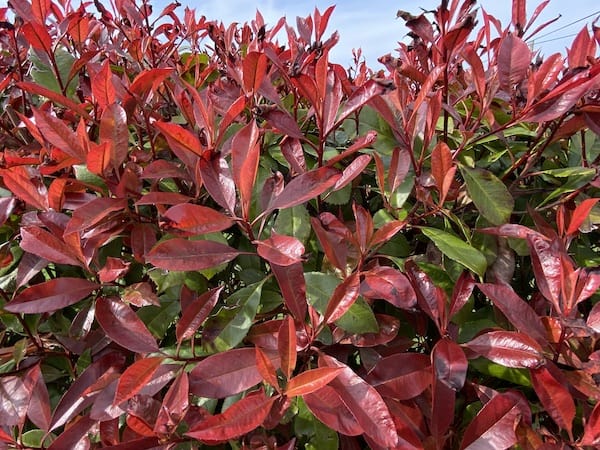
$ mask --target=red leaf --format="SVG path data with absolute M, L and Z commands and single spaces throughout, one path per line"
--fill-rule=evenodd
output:
M 159 85 L 173 72 L 173 68 L 153 68 L 151 69 L 143 70 L 135 77 L 129 88 L 130 92 L 143 98 L 147 92 L 155 89 Z
M 4 197 L 0 198 L 0 226 L 4 225 L 4 223 L 8 220 L 14 209 L 17 203 L 16 197 Z
M 519 297 L 510 286 L 502 284 L 497 284 L 486 283 L 476 285 L 494 304 L 519 331 L 526 333 L 542 345 L 547 344 L 546 332 L 540 318 L 530 305 Z
M 436 186 L 440 195 L 439 204 L 443 204 L 452 183 L 456 169 L 454 165 L 451 151 L 447 144 L 442 141 L 440 141 L 434 148 L 431 153 L 431 163 L 432 175 L 435 181 Z
M 431 358 L 435 376 L 441 382 L 454 391 L 459 391 L 463 386 L 465 382 L 468 365 L 467 359 L 461 347 L 451 340 L 445 338 L 438 341 L 434 347 Z
M 155 122 L 154 125 L 165 137 L 174 153 L 184 162 L 190 158 L 186 157 L 187 151 L 200 156 L 205 152 L 197 136 L 190 131 L 177 124 L 166 122 Z
M 515 429 L 523 414 L 520 399 L 515 394 L 509 393 L 496 395 L 484 405 L 477 415 L 466 428 L 460 448 L 462 450 L 474 450 L 486 448 L 501 449 L 506 449 L 516 444 L 517 440 Z
M 129 269 L 130 263 L 124 261 L 120 258 L 109 257 L 106 258 L 106 263 L 102 269 L 98 273 L 99 280 L 103 283 L 110 283 L 114 281 L 119 278 L 121 278 L 127 273 Z
M 390 267 L 381 266 L 377 266 L 363 273 L 363 280 L 360 287 L 360 293 L 365 297 L 371 299 L 383 299 L 395 306 L 402 309 L 411 309 L 416 303 L 417 299 L 412 286 L 406 276 L 397 270 Z
M 328 386 L 324 387 L 312 393 L 304 394 L 303 398 L 308 408 L 319 421 L 336 431 L 346 436 L 356 436 L 365 433 L 352 413 L 342 400 L 339 394 L 332 388 Z
M 557 247 L 557 242 L 550 242 L 542 237 L 537 235 L 529 235 L 527 239 L 530 249 L 532 265 L 536 280 L 536 283 L 542 295 L 553 304 L 557 311 L 562 311 L 562 306 L 560 302 L 561 295 L 562 273 L 562 265 L 560 251 Z
M 369 373 L 366 380 L 369 384 L 375 387 L 382 396 L 389 397 L 399 400 L 409 400 L 421 394 L 432 382 L 430 358 L 427 355 L 415 353 L 396 353 L 379 360 L 375 366 Z
M 117 298 L 101 297 L 96 302 L 96 319 L 107 335 L 111 339 L 118 344 L 127 349 L 137 353 L 147 353 L 160 351 L 153 336 L 142 321 L 129 306 Z
M 123 198 L 100 197 L 86 203 L 75 210 L 72 215 L 71 219 L 65 228 L 64 235 L 81 232 L 92 227 L 107 218 L 112 219 L 117 212 L 123 211 L 128 207 L 127 199 Z
M 559 427 L 566 430 L 571 436 L 572 432 L 572 423 L 576 413 L 574 401 L 568 389 L 552 375 L 546 366 L 530 370 L 532 384 L 534 389 L 544 408 Z
M 384 224 L 382 227 L 376 230 L 371 241 L 371 245 L 374 246 L 382 244 L 387 242 L 401 230 L 406 227 L 406 221 L 394 220 Z
M 45 111 L 36 109 L 32 109 L 36 124 L 40 132 L 46 140 L 66 154 L 74 158 L 79 162 L 85 162 L 87 153 L 76 133 L 69 128 L 62 120 Z
M 343 316 L 351 307 L 359 296 L 360 284 L 360 276 L 357 272 L 353 273 L 340 284 L 335 289 L 331 297 L 328 302 L 326 311 L 324 316 L 327 324 L 334 322 Z
M 526 0 L 514 0 L 512 6 L 512 23 L 519 33 L 524 29 L 527 22 L 526 17 Z
M 14 195 L 36 209 L 41 210 L 48 210 L 49 206 L 47 188 L 42 182 L 38 174 L 24 166 L 16 166 L 8 169 L 0 169 L 0 173 L 4 184 Z
M 325 367 L 304 371 L 289 381 L 285 393 L 288 397 L 302 396 L 314 392 L 328 384 L 342 372 L 343 368 L 335 368 Z
M 595 406 L 591 413 L 589 414 L 588 419 L 585 425 L 584 434 L 580 442 L 580 445 L 587 446 L 596 446 L 600 445 L 600 402 L 595 404 Z
M 356 178 L 362 174 L 370 162 L 371 160 L 371 155 L 361 155 L 357 157 L 349 164 L 343 169 L 341 177 L 337 181 L 333 187 L 333 192 L 341 189 L 352 182 Z
M 450 320 L 457 313 L 458 313 L 467 302 L 472 293 L 473 289 L 475 285 L 475 281 L 471 273 L 472 272 L 464 271 L 456 282 L 453 290 L 448 317 Z
M 307 310 L 306 287 L 303 267 L 301 263 L 296 263 L 285 267 L 274 264 L 271 265 L 271 270 L 275 276 L 279 286 L 286 306 L 294 318 L 301 323 L 305 321 Z
M 91 447 L 88 435 L 88 433 L 97 422 L 86 415 L 80 418 L 64 430 L 52 443 L 48 448 L 48 450 L 59 450 L 64 449 L 83 450 Z
M 212 198 L 221 206 L 229 211 L 233 216 L 235 211 L 236 199 L 235 185 L 227 163 L 224 158 L 215 154 L 209 161 L 202 157 L 199 161 L 197 169 L 199 170 L 204 186 Z
M 414 287 L 418 303 L 421 308 L 434 322 L 440 331 L 447 326 L 447 318 L 446 311 L 447 297 L 445 293 L 440 287 L 436 286 L 427 274 L 419 268 L 415 262 L 408 260 L 405 265 L 406 274 Z
M 27 414 L 30 420 L 39 428 L 45 431 L 49 430 L 51 419 L 51 409 L 49 396 L 45 381 L 39 364 L 34 366 L 27 372 L 25 381 L 29 386 L 31 393 L 31 397 L 29 402 Z
M 276 370 L 267 354 L 259 347 L 255 346 L 256 362 L 257 368 L 263 379 L 266 382 L 280 392 L 280 388 L 279 383 L 277 376 Z
M 190 338 L 194 335 L 200 326 L 206 319 L 216 304 L 220 293 L 224 286 L 221 286 L 206 292 L 189 304 L 186 308 L 182 308 L 182 314 L 180 319 L 176 325 L 176 335 L 178 343 Z
M 116 90 L 113 81 L 113 75 L 111 69 L 109 60 L 105 60 L 103 63 L 101 68 L 93 78 L 91 85 L 92 89 L 92 93 L 99 107 L 104 110 L 110 105 L 115 104 L 116 98 Z
M 305 136 L 292 116 L 287 111 L 278 109 L 272 109 L 265 112 L 263 116 L 269 125 L 280 133 L 290 137 L 297 141 L 299 140 L 304 140 Z M 290 139 L 286 139 L 285 142 L 290 142 Z M 283 151 L 283 144 L 282 149 Z
M 580 227 L 589 215 L 592 209 L 600 199 L 600 198 L 591 198 L 583 201 L 578 205 L 572 215 L 567 231 L 567 235 L 573 235 L 579 232 Z
M 154 374 L 163 361 L 164 357 L 151 357 L 147 358 L 142 358 L 136 361 L 123 372 L 120 377 L 118 382 L 113 404 L 118 405 L 130 399 L 139 393 L 152 378 Z
M 239 130 L 233 138 L 231 143 L 232 149 L 231 155 L 233 179 L 240 193 L 243 217 L 247 219 L 257 172 L 260 154 L 260 131 L 253 119 L 249 124 Z M 266 57 L 262 54 L 264 58 L 266 63 Z
M 493 331 L 478 336 L 467 343 L 464 346 L 477 354 L 505 367 L 518 368 L 537 368 L 544 364 L 545 360 L 542 350 L 538 343 L 527 335 L 519 332 L 501 331 Z
M 396 318 L 392 316 L 381 314 L 375 314 L 378 324 L 379 329 L 377 333 L 368 333 L 357 335 L 353 335 L 348 338 L 350 342 L 357 347 L 373 347 L 387 344 L 396 338 L 400 329 L 400 321 Z
M 156 231 L 153 225 L 144 223 L 138 223 L 133 226 L 131 230 L 130 240 L 132 253 L 137 262 L 145 263 L 145 256 L 151 249 L 155 245 L 157 240 L 156 235 Z
M 113 169 L 118 170 L 128 157 L 129 147 L 129 134 L 127 120 L 127 115 L 123 107 L 115 103 L 108 105 L 104 110 L 101 117 L 99 131 L 99 136 L 100 142 L 108 142 L 110 150 L 110 161 Z
M 31 396 L 31 392 L 27 388 L 22 377 L 11 375 L 0 377 L 0 425 L 11 426 L 23 425 L 26 419 L 26 415 Z
M 405 179 L 411 167 L 411 158 L 408 150 L 395 147 L 393 151 L 388 172 L 388 176 L 387 180 L 389 192 L 395 191 Z
M 80 116 L 86 119 L 90 119 L 89 113 L 85 110 L 83 105 L 75 102 L 69 98 L 36 83 L 26 81 L 22 81 L 15 84 L 19 87 L 19 88 L 30 93 L 39 95 L 49 99 L 56 104 L 62 105 L 71 110 Z
M 281 193 L 272 201 L 267 210 L 263 214 L 270 212 L 276 209 L 283 209 L 292 207 L 303 203 L 322 194 L 336 183 L 341 174 L 335 169 L 328 167 L 323 167 L 307 172 L 303 173 L 294 178 L 286 185 Z
M 217 398 L 225 398 L 242 392 L 261 382 L 262 377 L 256 366 L 255 348 L 239 348 L 209 356 L 203 360 L 189 373 L 190 385 L 190 392 L 200 397 Z M 270 352 L 266 352 L 275 367 L 279 367 L 279 358 Z
M 152 191 L 145 194 L 138 200 L 135 203 L 136 206 L 145 205 L 176 205 L 189 202 L 192 198 L 182 194 L 175 192 Z
M 336 124 L 340 124 L 344 120 L 351 114 L 368 103 L 371 99 L 384 93 L 387 89 L 384 84 L 372 79 L 367 81 L 359 87 L 353 92 L 345 103 L 337 119 Z
M 38 314 L 48 312 L 53 312 L 76 303 L 91 294 L 99 285 L 85 279 L 80 278 L 60 277 L 62 278 L 53 279 L 37 284 L 26 289 L 19 294 L 11 301 L 4 306 L 4 310 L 15 313 Z
M 257 252 L 260 256 L 271 264 L 286 267 L 296 263 L 301 263 L 305 249 L 303 244 L 295 237 L 277 234 L 275 231 L 272 231 L 271 236 L 263 241 L 255 241 L 257 248 Z
M 41 228 L 36 226 L 30 226 L 21 228 L 21 248 L 27 252 L 55 263 L 73 265 L 82 267 L 82 263 L 77 258 L 77 256 L 65 242 L 53 234 L 48 232 Z
M 31 21 L 22 25 L 21 30 L 31 47 L 37 51 L 44 52 L 48 56 L 52 55 L 52 39 L 47 29 L 44 24 L 35 21 Z
M 398 440 L 393 421 L 388 409 L 378 392 L 355 373 L 349 367 L 329 355 L 319 355 L 319 367 L 330 367 L 343 369 L 329 384 L 338 394 L 361 426 L 366 434 L 378 444 L 384 447 L 394 447 Z
M 281 370 L 288 380 L 290 379 L 296 367 L 297 357 L 296 344 L 297 346 L 296 328 L 293 319 L 288 315 L 283 321 L 278 331 L 278 351 L 281 363 Z
M 171 385 L 168 390 L 163 399 L 161 407 L 154 427 L 154 431 L 159 434 L 169 434 L 173 432 L 188 409 L 189 405 L 189 385 L 188 374 L 183 370 Z
M 248 93 L 256 93 L 259 89 L 266 74 L 268 60 L 265 54 L 253 51 L 248 53 L 242 62 L 244 90 Z
M 146 261 L 151 264 L 161 269 L 187 271 L 202 270 L 214 267 L 232 260 L 238 256 L 240 252 L 224 244 L 207 240 L 201 240 L 191 241 L 184 239 L 176 238 L 158 243 L 146 256 Z
M 511 91 L 515 85 L 521 82 L 527 75 L 527 71 L 531 61 L 531 52 L 528 46 L 522 39 L 515 35 L 508 34 L 501 42 L 498 54 L 498 75 L 501 89 L 507 91 Z
M 164 213 L 163 217 L 169 221 L 167 226 L 183 231 L 187 235 L 198 235 L 222 231 L 232 226 L 234 220 L 211 208 L 200 205 L 182 203 L 184 204 L 178 204 L 170 208 Z

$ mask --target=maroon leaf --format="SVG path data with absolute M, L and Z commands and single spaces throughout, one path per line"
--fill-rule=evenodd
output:
M 301 174 L 296 177 L 285 186 L 283 190 L 270 204 L 267 210 L 263 214 L 270 212 L 276 209 L 283 209 L 292 207 L 303 203 L 322 194 L 336 183 L 341 174 L 335 169 L 328 167 L 321 167 Z
M 240 393 L 261 382 L 262 377 L 256 366 L 255 348 L 239 348 L 209 356 L 203 360 L 189 373 L 190 387 L 190 392 L 198 396 L 212 398 L 225 398 Z M 275 354 L 266 352 L 275 367 L 279 367 L 279 357 Z
M 314 414 L 316 418 L 329 427 L 347 436 L 356 436 L 365 432 L 338 392 L 330 386 L 324 386 L 323 388 L 311 393 L 304 394 L 303 398 L 310 411 Z
M 307 310 L 306 287 L 303 266 L 300 262 L 287 266 L 280 266 L 275 264 L 271 264 L 271 270 L 275 276 L 281 291 L 286 307 L 297 321 L 303 323 L 306 317 Z
M 19 294 L 10 302 L 4 306 L 4 310 L 15 313 L 38 314 L 48 312 L 53 312 L 76 303 L 91 294 L 99 285 L 85 279 L 79 278 L 62 277 L 37 284 L 26 289 Z
M 343 368 L 334 368 L 327 367 L 323 368 L 320 368 L 308 370 L 303 372 L 291 379 L 288 383 L 285 393 L 288 397 L 300 396 L 314 392 L 328 384 L 342 372 Z
M 191 197 L 174 192 L 151 191 L 144 195 L 138 200 L 135 203 L 136 206 L 145 205 L 160 205 L 164 204 L 169 205 L 176 205 L 189 202 L 191 200 Z
M 436 286 L 427 274 L 423 271 L 412 260 L 408 260 L 405 265 L 406 272 L 415 290 L 417 301 L 422 310 L 432 319 L 440 331 L 445 327 L 447 318 L 446 311 L 447 297 L 445 293 L 440 287 Z
M 146 326 L 130 307 L 119 299 L 107 297 L 101 297 L 96 302 L 96 319 L 107 335 L 111 339 L 118 344 L 127 349 L 137 353 L 159 352 L 159 349 L 154 338 Z
M 545 360 L 541 348 L 537 342 L 524 333 L 505 331 L 493 331 L 478 336 L 464 345 L 464 346 L 477 354 L 505 367 L 518 368 L 537 368 L 544 364 Z
M 199 240 L 191 241 L 179 238 L 176 238 L 158 243 L 146 256 L 146 261 L 151 264 L 161 269 L 187 271 L 202 270 L 217 266 L 230 261 L 242 253 L 224 244 L 207 240 Z
M 264 117 L 270 126 L 282 133 L 296 140 L 302 140 L 306 138 L 300 129 L 296 121 L 287 111 L 278 109 L 272 109 L 264 112 Z M 285 142 L 289 142 L 290 140 L 286 138 Z M 283 143 L 282 145 L 282 151 L 283 149 Z
M 114 405 L 118 405 L 130 399 L 139 393 L 152 378 L 164 359 L 163 357 L 150 357 L 148 358 L 142 358 L 136 361 L 123 372 L 119 379 L 113 403 Z
M 30 391 L 22 378 L 18 376 L 10 375 L 0 378 L 0 425 L 11 426 L 23 425 L 24 424 L 31 395 Z
M 580 442 L 581 445 L 588 446 L 596 446 L 600 445 L 600 403 L 596 403 L 594 408 L 588 417 L 588 420 L 585 425 L 584 434 Z
M 537 285 L 542 295 L 553 304 L 557 311 L 563 311 L 560 302 L 562 278 L 562 267 L 560 251 L 557 247 L 557 242 L 551 242 L 537 235 L 529 235 L 527 239 L 531 252 L 532 265 L 536 280 Z
M 463 386 L 465 382 L 468 365 L 467 359 L 461 347 L 453 341 L 444 338 L 437 342 L 432 352 L 432 364 L 436 379 L 440 381 L 452 390 L 459 391 Z
M 232 139 L 232 150 L 231 155 L 233 179 L 240 193 L 243 217 L 247 219 L 257 172 L 260 154 L 260 130 L 253 119 L 250 123 L 238 131 Z M 266 57 L 262 54 L 264 58 L 266 65 Z
M 551 374 L 547 367 L 543 366 L 542 367 L 530 370 L 532 385 L 543 407 L 559 427 L 566 430 L 571 436 L 572 430 L 572 425 L 576 412 L 575 403 L 568 389 Z
M 0 198 L 0 226 L 4 225 L 4 224 L 8 219 L 12 213 L 17 203 L 16 197 L 4 197 Z
M 199 170 L 204 186 L 212 198 L 221 206 L 230 212 L 230 214 L 234 215 L 236 200 L 235 184 L 229 169 L 227 161 L 222 157 L 216 154 L 210 157 L 210 159 L 200 158 L 197 168 Z
M 509 33 L 502 41 L 499 49 L 498 58 L 498 73 L 501 89 L 509 91 L 526 77 L 528 68 L 531 61 L 531 52 L 528 46 L 522 39 L 517 36 Z
M 451 319 L 457 313 L 458 313 L 467 302 L 472 293 L 475 284 L 475 280 L 470 272 L 464 271 L 457 281 L 454 288 L 450 304 L 450 308 L 448 318 Z
M 247 396 L 230 406 L 225 412 L 209 417 L 193 427 L 185 434 L 192 438 L 207 441 L 226 441 L 246 434 L 260 426 L 266 418 L 270 411 L 277 397 L 267 397 L 264 392 L 261 390 Z
M 65 242 L 53 234 L 48 232 L 41 228 L 36 226 L 30 226 L 21 228 L 21 248 L 30 253 L 55 263 L 82 266 L 82 263 L 78 260 L 77 256 Z
M 352 182 L 356 178 L 362 174 L 370 162 L 371 160 L 371 155 L 359 155 L 349 164 L 345 167 L 340 178 L 337 181 L 333 187 L 333 192 L 341 189 Z
M 41 110 L 33 109 L 33 112 L 37 127 L 46 140 L 56 147 L 68 155 L 74 158 L 79 162 L 86 161 L 86 152 L 77 134 L 73 131 L 60 119 L 47 112 Z
M 105 198 L 97 198 L 84 204 L 75 210 L 70 220 L 65 229 L 64 234 L 66 235 L 83 231 L 90 228 L 108 218 L 112 218 L 116 212 L 124 211 L 127 207 L 127 199 L 107 197 Z
M 368 103 L 373 98 L 382 94 L 386 91 L 385 85 L 373 79 L 371 79 L 364 83 L 353 92 L 345 103 L 341 110 L 336 122 L 339 124 L 354 112 Z
M 178 343 L 190 338 L 194 335 L 200 326 L 206 319 L 218 301 L 219 295 L 224 286 L 220 286 L 205 293 L 200 296 L 184 308 L 182 306 L 182 314 L 180 319 L 176 325 L 176 335 Z
M 51 408 L 48 390 L 39 364 L 37 364 L 30 369 L 26 375 L 25 382 L 29 385 L 28 388 L 31 392 L 31 398 L 29 402 L 27 414 L 30 420 L 39 428 L 45 431 L 49 431 L 51 420 Z
M 376 388 L 381 395 L 399 400 L 408 400 L 419 395 L 430 385 L 432 380 L 430 359 L 427 355 L 415 353 L 397 353 L 380 359 L 375 366 L 369 373 L 366 380 L 369 384 Z
M 302 256 L 305 250 L 303 244 L 295 237 L 277 234 L 275 231 L 272 231 L 271 236 L 263 241 L 255 241 L 257 248 L 257 252 L 260 256 L 271 264 L 285 267 L 302 262 Z
M 363 273 L 363 280 L 360 287 L 360 293 L 365 297 L 371 299 L 383 299 L 395 306 L 402 309 L 411 309 L 416 303 L 417 299 L 412 286 L 404 274 L 390 267 L 378 266 Z
M 337 286 L 327 304 L 327 308 L 324 316 L 327 324 L 334 322 L 340 318 L 347 312 L 357 299 L 359 295 L 360 285 L 360 278 L 359 273 L 353 273 Z
M 48 448 L 48 450 L 55 450 L 68 449 L 66 448 L 77 450 L 90 447 L 90 443 L 88 433 L 93 426 L 96 425 L 96 421 L 86 415 L 80 418 L 62 432 L 52 443 Z
M 373 347 L 387 344 L 396 338 L 400 329 L 400 321 L 396 318 L 392 316 L 381 314 L 375 314 L 379 329 L 377 333 L 366 333 L 358 335 L 353 335 L 349 337 L 349 341 L 354 345 L 358 347 Z
M 188 374 L 183 370 L 171 385 L 168 390 L 163 399 L 161 407 L 155 423 L 154 432 L 161 434 L 170 434 L 176 428 L 188 409 L 189 405 L 189 385 Z
M 290 379 L 295 369 L 297 360 L 297 353 L 296 346 L 297 344 L 296 329 L 293 319 L 288 315 L 283 321 L 278 331 L 278 351 L 281 363 L 281 370 L 288 380 Z
M 509 393 L 504 394 L 497 394 L 488 402 L 482 408 L 477 415 L 466 428 L 460 448 L 462 450 L 473 450 L 485 448 L 491 448 L 501 450 L 509 448 L 517 443 L 517 437 L 515 431 L 517 425 L 523 414 L 520 399 L 515 394 Z
M 392 418 L 386 405 L 377 391 L 355 373 L 349 367 L 329 355 L 319 355 L 319 367 L 330 367 L 342 369 L 336 378 L 331 381 L 329 385 L 336 391 L 363 429 L 365 433 L 379 445 L 386 447 L 392 447 L 396 445 L 398 439 Z
M 171 207 L 164 213 L 163 218 L 168 220 L 168 226 L 183 231 L 188 235 L 198 235 L 222 231 L 232 226 L 234 220 L 211 208 L 205 206 L 183 203 Z

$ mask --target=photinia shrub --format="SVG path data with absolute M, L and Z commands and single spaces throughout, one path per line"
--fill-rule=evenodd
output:
M 436 10 L 416 16 L 399 10 L 412 42 L 399 44 L 397 55 L 382 56 L 383 70 L 369 69 L 356 50 L 354 65 L 348 69 L 328 59 L 339 35 L 326 30 L 333 7 L 296 20 L 266 25 L 259 12 L 251 23 L 226 25 L 171 4 L 157 13 L 147 1 L 87 2 L 76 6 L 64 0 L 13 0 L 0 10 L 0 448 L 92 449 L 298 448 L 315 449 L 579 449 L 600 447 L 600 249 L 599 244 L 600 60 L 596 57 L 600 28 L 582 29 L 564 55 L 540 55 L 531 50 L 527 41 L 550 23 L 535 24 L 545 2 L 528 19 L 524 0 L 513 0 L 511 24 L 504 25 L 470 1 L 444 1 Z

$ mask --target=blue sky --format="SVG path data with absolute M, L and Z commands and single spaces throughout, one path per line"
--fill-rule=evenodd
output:
M 256 9 L 260 9 L 267 23 L 274 24 L 281 16 L 287 16 L 289 23 L 295 23 L 296 16 L 306 16 L 312 12 L 315 6 L 323 11 L 332 4 L 338 4 L 329 23 L 329 31 L 339 30 L 340 40 L 332 55 L 333 60 L 345 65 L 350 63 L 352 56 L 352 48 L 362 47 L 363 54 L 371 67 L 378 68 L 377 57 L 389 53 L 394 53 L 397 41 L 402 40 L 407 32 L 401 19 L 396 19 L 396 10 L 401 9 L 416 15 L 420 12 L 420 7 L 433 10 L 440 0 L 337 0 L 313 0 L 309 1 L 271 0 L 179 0 L 182 5 L 196 9 L 198 15 L 204 15 L 209 19 L 221 20 L 226 23 L 248 21 L 254 18 Z M 586 23 L 590 23 L 600 12 L 600 3 L 596 0 L 551 0 L 536 23 L 540 24 L 561 14 L 561 18 L 540 33 L 537 47 L 547 56 L 557 51 L 565 54 L 565 47 L 569 46 L 575 33 Z M 479 5 L 502 21 L 503 26 L 510 22 L 512 0 L 479 0 Z M 594 12 L 595 16 L 560 30 L 556 30 Z M 539 2 L 535 0 L 529 0 L 528 5 L 528 18 Z M 166 4 L 167 0 L 154 0 L 157 6 Z

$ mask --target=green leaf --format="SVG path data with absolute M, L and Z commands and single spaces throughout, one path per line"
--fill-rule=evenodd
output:
M 379 327 L 373 311 L 367 302 L 361 297 L 359 297 L 350 308 L 335 324 L 344 330 L 349 333 L 356 334 L 375 333 L 379 331 Z
M 260 304 L 263 285 L 266 279 L 241 289 L 235 292 L 225 300 L 225 305 L 217 312 L 215 316 L 209 318 L 203 328 L 203 333 L 210 335 L 214 332 L 218 332 L 217 336 L 212 340 L 203 334 L 204 344 L 207 349 L 222 352 L 235 347 L 244 339 L 252 325 Z
M 295 237 L 302 242 L 305 243 L 309 236 L 311 231 L 310 218 L 305 206 L 303 205 L 298 205 L 291 208 L 284 209 L 280 211 L 275 221 L 274 226 L 275 231 L 280 234 Z
M 495 225 L 500 225 L 509 221 L 511 215 L 514 207 L 514 199 L 502 181 L 490 172 L 486 170 L 478 168 L 469 168 L 465 166 L 460 166 L 461 174 L 465 180 L 468 192 L 475 205 L 482 215 L 490 222 Z
M 308 302 L 321 314 L 324 314 L 327 308 L 328 301 L 341 280 L 334 275 L 325 273 L 315 272 L 308 272 L 304 274 L 306 285 L 306 293 Z
M 438 248 L 441 252 L 449 258 L 461 264 L 482 277 L 487 269 L 487 261 L 484 255 L 478 250 L 474 248 L 454 235 L 438 229 L 426 227 L 422 227 L 421 230 Z
M 164 338 L 169 328 L 174 322 L 180 311 L 180 306 L 178 300 L 166 300 L 162 296 L 160 302 L 160 306 L 147 306 L 142 308 L 138 311 L 138 315 L 145 324 L 149 330 L 156 338 L 160 339 Z
M 303 447 L 307 450 L 337 450 L 339 445 L 337 432 L 331 429 L 319 421 L 309 410 L 301 397 L 296 397 L 298 413 L 294 419 L 294 434 L 299 437 L 308 440 Z
M 528 387 L 532 386 L 528 369 L 509 368 L 492 362 L 484 358 L 478 358 L 469 362 L 470 366 L 479 372 L 486 375 L 513 383 L 521 386 Z
M 404 204 L 408 199 L 412 191 L 414 184 L 415 177 L 411 174 L 408 174 L 401 184 L 398 187 L 390 196 L 390 203 L 392 207 L 398 209 L 402 208 Z

